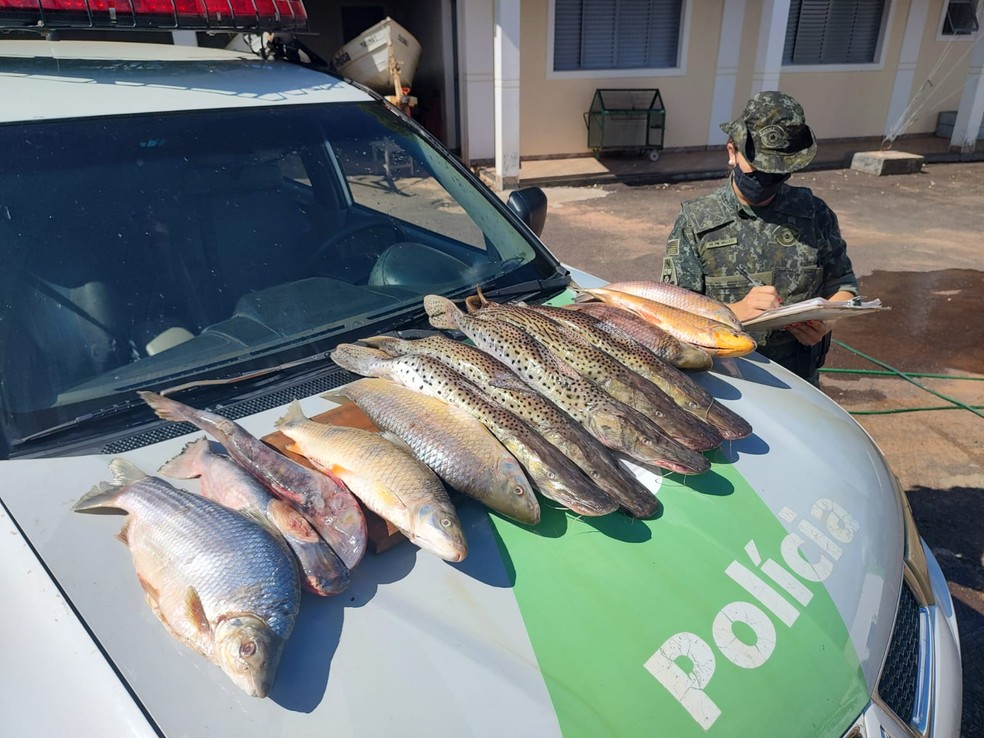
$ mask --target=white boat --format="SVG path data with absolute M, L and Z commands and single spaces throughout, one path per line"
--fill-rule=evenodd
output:
M 364 32 L 338 50 L 332 58 L 332 66 L 340 74 L 384 94 L 392 95 L 397 89 L 404 91 L 411 87 L 421 49 L 419 42 L 409 32 L 393 19 L 387 17 Z

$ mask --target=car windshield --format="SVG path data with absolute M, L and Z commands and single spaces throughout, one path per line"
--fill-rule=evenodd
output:
M 418 131 L 380 103 L 367 102 L 28 123 L 0 126 L 0 251 L 4 267 L 0 276 L 0 400 L 8 442 L 132 398 L 134 389 L 167 387 L 198 378 L 232 376 L 330 349 L 337 342 L 419 320 L 423 294 L 462 294 L 478 285 L 498 288 L 551 276 L 558 265 L 492 195 Z

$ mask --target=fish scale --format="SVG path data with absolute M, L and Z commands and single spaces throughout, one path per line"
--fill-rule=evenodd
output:
M 659 505 L 653 494 L 632 475 L 621 468 L 607 449 L 555 405 L 538 393 L 532 391 L 504 364 L 483 351 L 441 335 L 437 335 L 413 341 L 384 336 L 363 340 L 371 345 L 380 347 L 390 355 L 424 355 L 438 359 L 465 376 L 496 402 L 526 421 L 547 440 L 578 465 L 587 476 L 619 502 L 622 507 L 636 517 L 649 517 L 658 511 Z
M 263 525 L 218 503 L 176 487 L 159 478 L 148 476 L 120 457 L 109 464 L 115 481 L 98 484 L 72 507 L 75 512 L 97 513 L 118 508 L 128 514 L 120 538 L 130 551 L 136 573 L 152 611 L 173 637 L 217 664 L 238 687 L 255 697 L 265 697 L 273 684 L 285 641 L 291 633 L 300 605 L 301 590 L 296 564 L 285 542 Z
M 654 419 L 667 435 L 688 448 L 701 451 L 719 446 L 723 438 L 715 429 L 699 418 L 685 412 L 661 389 L 593 345 L 573 331 L 531 308 L 495 303 L 488 303 L 471 316 L 479 319 L 502 320 L 526 332 L 559 359 L 566 362 L 582 375 L 617 399 L 639 410 L 644 414 Z
M 480 421 L 461 409 L 386 379 L 371 378 L 359 380 L 324 396 L 328 399 L 345 398 L 354 401 L 378 428 L 396 435 L 414 454 L 453 488 L 477 500 L 501 514 L 526 524 L 536 524 L 540 517 L 540 510 L 534 494 L 518 462 Z
M 275 421 L 275 426 L 293 442 L 293 448 L 310 460 L 315 467 L 336 473 L 351 491 L 372 511 L 394 524 L 411 542 L 449 561 L 461 561 L 467 556 L 467 543 L 454 507 L 440 481 L 434 473 L 405 449 L 384 438 L 380 434 L 357 428 L 316 422 L 304 415 L 298 402 L 294 400 L 285 416 Z
M 429 295 L 424 298 L 424 305 L 434 328 L 461 330 L 480 348 L 506 364 L 530 386 L 541 393 L 578 422 L 604 445 L 643 464 L 685 473 L 700 473 L 709 469 L 709 463 L 703 455 L 682 446 L 670 438 L 655 424 L 636 410 L 618 401 L 572 370 L 543 348 L 525 332 L 501 321 L 484 320 L 465 315 L 451 301 L 436 295 Z
M 541 493 L 580 514 L 588 516 L 603 515 L 617 510 L 618 503 L 593 483 L 564 455 L 541 437 L 516 415 L 484 398 L 481 391 L 460 374 L 436 359 L 426 356 L 389 357 L 379 350 L 342 343 L 332 351 L 331 357 L 336 364 L 359 374 L 391 379 L 409 388 L 440 399 L 464 410 L 482 422 L 522 464 Z

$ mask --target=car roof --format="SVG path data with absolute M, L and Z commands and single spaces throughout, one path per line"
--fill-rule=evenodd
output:
M 336 77 L 282 61 L 265 60 L 246 52 L 160 44 L 74 41 L 0 40 L 0 99 L 18 102 L 0 107 L 0 123 L 24 121 L 246 107 L 366 101 L 373 99 L 370 94 Z

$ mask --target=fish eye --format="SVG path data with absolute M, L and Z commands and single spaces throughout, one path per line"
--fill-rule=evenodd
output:
M 256 645 L 254 641 L 245 641 L 240 644 L 239 651 L 240 656 L 244 658 L 248 658 L 255 654 L 256 650 Z
M 517 485 L 514 489 L 514 493 L 518 496 L 522 496 L 525 494 L 525 490 L 520 486 Z
M 548 469 L 546 472 L 546 476 L 551 480 L 556 480 L 557 476 L 553 471 Z
M 447 518 L 442 518 L 440 522 L 443 527 L 446 528 L 450 528 L 452 524 L 451 520 Z

